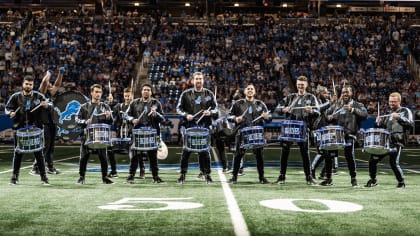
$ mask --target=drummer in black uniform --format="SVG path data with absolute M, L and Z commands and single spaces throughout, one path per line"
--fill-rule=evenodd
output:
M 211 117 L 214 117 L 218 112 L 218 105 L 213 93 L 209 90 L 203 87 L 204 81 L 204 76 L 202 72 L 195 72 L 193 75 L 193 83 L 194 87 L 186 90 L 182 93 L 178 101 L 177 108 L 177 113 L 182 116 L 182 120 L 180 124 L 182 134 L 188 128 L 199 126 L 208 130 L 211 123 Z M 200 167 L 204 172 L 206 183 L 210 185 L 213 181 L 210 175 L 211 170 L 210 155 L 208 150 L 198 152 Z M 191 151 L 185 149 L 182 151 L 181 164 L 181 174 L 177 181 L 179 183 L 184 183 L 188 167 L 188 160 L 191 154 Z
M 410 109 L 401 106 L 401 96 L 399 92 L 394 92 L 389 95 L 389 103 L 390 111 L 388 115 L 382 116 L 378 116 L 376 120 L 377 127 L 384 128 L 390 132 L 390 146 L 391 150 L 385 155 L 371 155 L 369 162 L 369 170 L 370 180 L 366 183 L 365 187 L 374 187 L 378 185 L 376 177 L 378 161 L 379 162 L 389 154 L 389 163 L 394 174 L 398 182 L 397 187 L 401 189 L 405 187 L 404 175 L 399 163 L 402 149 L 407 142 L 408 136 L 408 131 L 414 127 L 413 115 Z
M 47 113 L 49 105 L 44 95 L 36 91 L 33 91 L 34 81 L 31 75 L 24 76 L 22 87 L 23 91 L 15 93 L 10 97 L 6 105 L 5 114 L 13 119 L 13 129 L 18 130 L 22 128 L 31 126 L 41 129 L 43 128 L 42 120 L 39 119 L 42 113 Z M 18 141 L 16 132 L 14 138 L 14 155 L 12 165 L 12 176 L 9 184 L 14 185 L 18 184 L 19 179 L 19 175 L 23 153 L 18 150 L 17 151 Z M 39 173 L 41 177 L 41 183 L 46 185 L 50 184 L 46 175 L 44 158 L 42 149 L 33 152 L 39 167 Z M 42 139 L 38 136 L 38 140 Z
M 239 129 L 254 126 L 259 126 L 263 127 L 263 121 L 267 122 L 271 122 L 272 118 L 266 106 L 262 101 L 255 99 L 256 92 L 254 84 L 248 84 L 244 90 L 245 99 L 241 99 L 235 102 L 230 110 L 230 114 L 234 116 L 235 121 L 237 129 L 235 145 L 236 145 L 233 164 L 232 178 L 228 181 L 233 184 L 236 184 L 241 161 L 246 151 L 241 145 L 242 137 Z M 253 152 L 256 158 L 259 181 L 261 184 L 265 184 L 269 183 L 267 179 L 264 176 L 263 146 L 253 148 Z
M 84 129 L 89 125 L 94 124 L 112 124 L 113 119 L 112 114 L 111 108 L 105 103 L 100 101 L 103 93 L 102 86 L 98 84 L 95 84 L 90 87 L 91 95 L 91 101 L 83 104 L 80 109 L 77 117 L 76 121 L 81 128 Z M 77 182 L 79 184 L 85 184 L 85 176 L 87 167 L 87 163 L 92 149 L 88 148 L 86 142 L 88 141 L 85 133 L 82 133 L 81 140 L 79 168 L 79 174 L 80 176 Z M 108 167 L 106 156 L 107 154 L 107 148 L 99 148 L 95 150 L 97 150 L 101 165 L 102 180 L 104 184 L 113 184 L 113 181 L 107 177 Z M 110 134 L 107 135 L 110 137 Z
M 56 129 L 56 125 L 54 121 L 53 116 L 54 111 L 53 102 L 61 86 L 62 82 L 63 74 L 65 73 L 65 69 L 66 68 L 62 67 L 59 69 L 59 73 L 53 85 L 50 82 L 51 73 L 49 70 L 41 82 L 39 90 L 45 97 L 50 99 L 48 112 L 43 113 L 42 118 L 44 125 L 44 139 L 45 145 L 44 150 L 44 154 L 47 171 L 48 174 L 58 174 L 61 172 L 54 167 L 53 158 L 54 151 L 55 145 L 55 139 L 57 131 Z M 35 174 L 39 173 L 39 168 L 35 159 L 32 169 L 30 173 Z

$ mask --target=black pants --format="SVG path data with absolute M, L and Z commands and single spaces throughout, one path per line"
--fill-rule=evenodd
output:
M 348 166 L 349 172 L 349 176 L 350 174 L 351 178 L 355 178 L 356 176 L 356 169 L 355 150 L 354 152 L 355 147 L 355 143 L 354 139 L 350 138 L 346 138 L 346 144 L 347 144 L 344 148 L 344 152 L 345 158 Z
M 211 169 L 210 156 L 209 151 L 202 151 L 198 153 L 198 154 L 200 169 L 203 173 L 204 174 L 209 174 L 211 173 Z M 192 152 L 191 151 L 183 150 L 180 163 L 181 169 L 181 174 L 186 174 L 188 169 L 188 161 L 190 156 Z
M 321 155 L 325 160 L 325 176 L 327 179 L 331 179 L 332 175 L 333 163 L 335 157 L 338 156 L 338 150 L 324 150 Z
M 44 146 L 43 153 L 47 169 L 52 169 L 54 168 L 53 157 L 55 145 L 56 130 L 56 126 L 53 124 L 45 124 L 44 127 Z M 39 169 L 36 158 L 33 164 L 33 165 L 34 170 L 35 169 Z
M 400 156 L 402 148 L 401 146 L 397 146 L 395 151 L 390 152 L 387 154 L 383 155 L 372 155 L 370 156 L 369 165 L 369 174 L 371 179 L 376 179 L 377 167 L 378 162 L 385 158 L 388 154 L 389 155 L 389 163 L 394 174 L 398 182 L 403 182 L 404 180 L 404 175 L 399 163 L 400 159 Z
M 216 149 L 218 153 L 218 155 L 222 164 L 222 168 L 225 169 L 229 168 L 228 167 L 228 162 L 226 157 L 225 146 L 225 138 L 220 135 L 215 135 L 214 137 L 214 141 Z
M 140 169 L 144 169 L 143 153 L 145 152 L 146 153 L 149 160 L 151 172 L 153 177 L 157 177 L 158 175 L 158 167 L 157 154 L 157 150 L 142 151 L 134 150 L 130 150 L 130 161 L 129 174 L 134 176 L 138 167 L 140 166 Z
M 109 173 L 113 174 L 117 174 L 117 164 L 116 162 L 114 150 L 113 151 L 112 147 L 108 147 L 110 148 L 107 148 L 107 159 L 111 167 L 111 172 Z
M 299 142 L 297 143 L 299 147 L 302 159 L 305 176 L 308 178 L 311 174 L 310 166 L 309 145 L 308 141 L 304 141 L 306 142 Z M 290 151 L 290 147 L 292 143 L 287 141 L 283 141 L 282 144 L 282 152 L 280 162 L 280 174 L 282 175 L 286 175 L 287 167 L 288 163 L 288 159 Z
M 18 176 L 20 171 L 21 163 L 23 155 L 23 154 L 16 151 L 17 141 L 17 137 L 15 132 L 14 137 L 14 154 L 12 162 L 12 166 L 13 172 L 12 174 Z M 41 164 L 39 164 L 40 172 L 40 176 L 41 176 L 45 175 L 46 171 L 45 170 L 44 157 L 42 151 L 36 151 L 38 152 L 34 152 L 35 159 Z
M 79 168 L 79 172 L 80 176 L 85 176 L 88 160 L 90 156 L 92 150 L 90 149 L 85 145 L 83 140 L 80 149 L 80 155 Z M 96 149 L 100 161 L 102 177 L 106 177 L 107 176 L 108 168 L 107 160 L 106 158 L 107 154 L 107 150 L 108 149 L 105 148 L 101 149 Z
M 236 147 L 233 163 L 233 170 L 232 174 L 235 178 L 238 174 L 239 170 L 241 166 L 241 163 L 246 151 L 246 149 L 240 147 L 241 145 L 241 136 L 242 135 L 238 134 L 235 141 Z M 253 154 L 255 155 L 257 167 L 258 174 L 260 179 L 264 178 L 264 168 L 263 151 L 263 147 L 259 147 L 261 148 L 254 148 L 253 150 Z

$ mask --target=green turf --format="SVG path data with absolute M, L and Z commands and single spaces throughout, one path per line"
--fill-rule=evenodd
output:
M 78 167 L 77 163 L 78 147 L 58 148 L 55 157 L 57 161 L 55 166 L 63 172 L 59 175 L 49 175 L 51 186 L 41 186 L 39 176 L 32 176 L 28 174 L 33 157 L 26 154 L 22 166 L 19 185 L 15 186 L 8 185 L 11 165 L 10 154 L 5 146 L 1 146 L 0 175 L 0 234 L 5 235 L 234 235 L 234 228 L 230 216 L 222 186 L 216 170 L 212 174 L 215 184 L 207 185 L 201 180 L 195 178 L 198 173 L 197 168 L 189 171 L 185 185 L 176 184 L 176 180 L 179 174 L 176 169 L 161 168 L 160 175 L 167 183 L 159 185 L 151 183 L 150 173 L 146 172 L 146 179 L 136 179 L 133 185 L 125 184 L 127 169 L 121 169 L 114 185 L 102 185 L 99 172 L 88 172 L 85 185 L 76 185 Z M 379 166 L 378 179 L 380 185 L 372 189 L 351 187 L 350 178 L 341 157 L 338 177 L 334 175 L 334 185 L 330 187 L 307 186 L 301 167 L 289 167 L 285 185 L 270 184 L 266 185 L 259 184 L 256 170 L 252 167 L 246 168 L 244 176 L 239 176 L 237 185 L 229 185 L 242 213 L 251 235 L 418 235 L 420 212 L 419 198 L 420 194 L 420 176 L 418 166 L 419 161 L 418 150 L 407 151 L 401 161 L 405 171 L 407 188 L 401 191 L 395 188 L 397 183 L 393 174 L 385 165 Z M 319 199 L 344 201 L 362 205 L 363 209 L 359 211 L 343 213 L 314 213 L 289 211 L 267 208 L 259 203 L 264 200 L 289 198 L 301 199 L 293 203 L 302 209 L 313 210 L 326 210 L 327 206 L 309 199 Z M 181 210 L 150 211 L 167 205 L 157 201 L 132 203 L 133 210 L 105 210 L 98 207 L 112 205 L 125 198 L 186 198 L 182 201 L 203 204 L 200 208 Z M 278 167 L 266 168 L 266 178 L 273 183 L 278 175 Z M 359 185 L 365 184 L 368 179 L 367 168 L 361 167 L 358 171 Z M 87 168 L 93 170 L 99 168 L 97 157 L 93 154 Z M 180 156 L 172 155 L 164 163 L 178 163 Z M 266 156 L 273 156 L 272 164 L 278 157 L 277 150 L 268 151 Z M 128 161 L 126 156 L 118 156 L 119 163 L 125 167 Z M 290 161 L 299 161 L 298 151 L 293 150 Z M 252 161 L 253 157 L 247 156 L 247 161 Z M 368 159 L 361 155 L 361 161 Z M 387 158 L 380 164 L 387 164 Z M 134 209 L 145 209 L 138 212 Z M 172 154 L 178 151 L 170 150 Z M 231 177 L 226 173 L 226 179 Z

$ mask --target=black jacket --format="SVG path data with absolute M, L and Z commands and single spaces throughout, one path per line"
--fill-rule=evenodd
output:
M 367 118 L 368 114 L 367 110 L 363 104 L 352 99 L 349 103 L 352 110 L 349 112 L 344 109 L 342 109 L 345 104 L 342 102 L 336 103 L 332 106 L 326 111 L 327 115 L 333 115 L 333 119 L 332 122 L 338 125 L 343 127 L 346 135 L 356 135 L 360 127 L 361 122 Z
M 106 118 L 105 112 L 107 111 L 111 111 L 111 108 L 105 103 L 101 102 L 97 103 L 88 102 L 81 105 L 79 112 L 76 119 L 76 123 L 82 128 L 84 128 L 87 126 L 85 122 L 89 119 L 92 118 L 92 124 L 102 123 L 111 125 L 113 121 L 113 120 L 112 116 L 108 118 Z
M 285 107 L 289 107 L 292 109 L 290 113 L 286 113 L 286 120 L 297 120 L 304 121 L 309 128 L 314 129 L 313 124 L 317 117 L 321 116 L 320 115 L 318 100 L 314 95 L 310 93 L 306 93 L 303 95 L 298 95 L 298 93 L 292 93 L 283 99 L 282 104 Z M 304 107 L 306 106 L 312 106 L 313 108 L 312 113 L 308 113 Z
M 133 128 L 144 127 L 151 127 L 157 130 L 157 134 L 160 135 L 160 123 L 164 120 L 162 107 L 160 102 L 156 99 L 152 98 L 147 102 L 144 102 L 142 98 L 139 98 L 132 101 L 129 108 L 128 115 L 129 117 L 127 118 L 131 124 L 133 119 L 141 119 L 138 125 Z M 153 108 L 159 114 L 153 117 L 148 115 Z
M 245 99 L 240 99 L 233 104 L 230 110 L 230 114 L 236 117 L 240 116 L 244 116 L 243 117 L 242 121 L 238 124 L 236 126 L 238 129 L 241 128 L 253 126 L 263 126 L 264 120 L 265 119 L 261 118 L 252 123 L 252 121 L 259 117 L 263 112 L 268 112 L 268 108 L 267 107 L 262 101 L 255 99 L 252 102 Z M 272 119 L 271 115 L 269 115 L 269 119 L 265 121 L 268 123 L 272 121 Z
M 182 121 L 180 126 L 183 126 L 187 128 L 191 127 L 198 126 L 209 128 L 211 124 L 212 117 L 217 117 L 218 111 L 218 105 L 213 93 L 209 90 L 205 88 L 200 92 L 195 91 L 194 87 L 184 91 L 181 95 L 178 101 L 177 108 L 176 106 L 177 113 L 183 117 Z M 203 117 L 197 125 L 196 123 L 201 117 L 202 113 L 198 114 L 192 121 L 187 121 L 186 117 L 188 114 L 193 115 L 197 114 L 200 111 L 204 111 L 210 109 L 211 115 Z
M 394 111 L 390 111 L 389 114 L 394 113 L 392 112 L 400 113 L 400 118 L 396 119 L 394 119 L 390 116 L 385 116 L 381 123 L 376 124 L 376 127 L 383 128 L 387 129 L 391 134 L 391 142 L 395 144 L 398 143 L 402 143 L 400 144 L 406 145 L 408 138 L 409 131 L 413 128 L 414 128 L 414 124 L 413 117 L 411 110 L 405 107 L 401 107 Z
M 48 110 L 41 106 L 32 112 L 30 112 L 42 102 L 46 100 L 44 95 L 36 91 L 32 91 L 31 96 L 24 96 L 22 92 L 18 92 L 13 94 L 9 99 L 6 105 L 5 114 L 8 115 L 12 112 L 16 112 L 17 111 L 16 115 L 13 119 L 14 124 L 12 129 L 17 129 L 22 128 L 27 125 L 32 125 L 41 128 L 43 127 L 43 121 L 40 117 L 47 115 Z

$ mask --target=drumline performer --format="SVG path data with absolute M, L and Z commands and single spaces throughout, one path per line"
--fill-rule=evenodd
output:
M 54 168 L 53 157 L 55 145 L 55 139 L 57 131 L 56 129 L 56 125 L 54 121 L 53 116 L 54 111 L 53 102 L 61 86 L 62 82 L 63 74 L 65 73 L 65 69 L 66 68 L 62 67 L 59 69 L 59 73 L 53 85 L 50 82 L 51 73 L 52 72 L 48 71 L 44 77 L 41 82 L 39 90 L 49 101 L 48 112 L 42 113 L 42 118 L 44 125 L 44 156 L 46 164 L 47 172 L 49 174 L 59 174 L 60 172 Z M 36 159 L 29 174 L 38 174 L 39 170 Z
M 6 115 L 13 119 L 13 129 L 17 131 L 22 128 L 32 126 L 41 129 L 43 128 L 42 120 L 38 119 L 41 115 L 47 111 L 49 105 L 44 96 L 39 92 L 33 91 L 34 81 L 33 77 L 29 75 L 24 77 L 22 85 L 22 91 L 14 93 L 9 99 L 6 105 L 5 112 Z M 12 163 L 12 176 L 9 184 L 14 185 L 18 184 L 21 162 L 23 155 L 17 148 L 19 140 L 17 138 L 17 134 L 15 131 L 14 138 L 14 155 Z M 49 184 L 45 168 L 45 162 L 42 149 L 41 150 L 33 152 L 39 167 L 39 172 L 41 179 L 41 183 L 45 185 Z
M 311 124 L 320 114 L 318 101 L 315 95 L 307 92 L 308 80 L 306 76 L 299 76 L 296 81 L 297 93 L 293 93 L 284 98 L 283 102 L 286 106 L 281 110 L 286 113 L 286 120 L 292 120 L 303 121 L 308 129 L 313 126 Z M 316 184 L 312 177 L 310 165 L 309 143 L 308 130 L 304 130 L 305 137 L 303 142 L 297 142 L 302 159 L 304 172 L 306 177 L 307 184 L 312 186 Z M 281 184 L 285 183 L 288 159 L 292 142 L 283 140 L 281 144 L 282 146 L 282 150 L 280 162 L 280 174 L 276 182 L 276 183 Z
M 234 155 L 232 178 L 228 181 L 233 184 L 236 184 L 241 161 L 245 154 L 246 150 L 241 146 L 242 136 L 239 129 L 254 126 L 259 126 L 263 127 L 263 122 L 271 122 L 272 118 L 268 110 L 266 105 L 261 101 L 255 98 L 256 93 L 254 84 L 248 84 L 244 90 L 245 98 L 239 100 L 234 103 L 230 110 L 230 114 L 234 116 L 234 120 L 236 124 L 237 130 L 235 138 L 235 143 L 236 147 Z M 264 176 L 263 146 L 259 147 L 253 148 L 253 152 L 256 158 L 259 181 L 261 184 L 265 184 L 269 183 L 267 179 Z
M 313 124 L 313 130 L 319 129 L 328 125 L 327 118 L 325 112 L 332 104 L 336 102 L 336 94 L 332 95 L 332 99 L 331 100 L 327 88 L 322 86 L 317 87 L 318 101 L 320 105 L 320 109 L 321 115 L 317 117 Z M 324 166 L 320 175 L 320 178 L 327 177 L 327 180 L 332 178 L 325 175 L 325 169 L 327 166 L 327 158 L 333 158 L 335 164 L 332 168 L 336 171 L 338 166 L 338 150 L 320 150 L 320 143 L 316 143 L 317 153 L 311 165 L 311 171 L 313 179 L 315 179 L 315 171 L 318 166 L 325 160 Z M 333 181 L 324 181 L 319 184 L 322 185 L 331 185 Z
M 218 105 L 214 95 L 210 90 L 203 87 L 204 80 L 204 76 L 202 72 L 195 72 L 193 75 L 193 88 L 186 89 L 181 95 L 176 108 L 178 114 L 182 116 L 182 120 L 180 124 L 183 137 L 185 137 L 185 129 L 198 126 L 208 130 L 211 123 L 211 118 L 218 114 Z M 211 171 L 210 151 L 208 150 L 198 152 L 200 167 L 204 173 L 206 184 L 214 183 L 210 175 Z M 188 160 L 192 152 L 184 148 L 182 152 L 181 160 L 180 162 L 181 174 L 177 181 L 179 183 L 183 184 L 186 178 L 186 174 L 188 170 Z
M 149 127 L 155 129 L 157 133 L 157 137 L 156 143 L 160 144 L 160 124 L 164 119 L 162 107 L 160 102 L 156 99 L 152 97 L 152 86 L 149 84 L 144 84 L 141 89 L 142 97 L 132 101 L 128 109 L 128 115 L 127 120 L 133 124 L 133 130 L 142 127 Z M 133 149 L 132 145 L 129 152 L 130 162 L 129 175 L 127 178 L 127 183 L 132 184 L 134 183 L 134 177 L 140 160 L 142 161 L 142 151 Z M 166 182 L 159 177 L 158 172 L 157 147 L 156 149 L 150 150 L 145 151 L 148 157 L 153 178 L 153 183 L 162 183 Z M 144 165 L 143 170 L 144 172 Z
M 88 126 L 92 124 L 112 124 L 113 119 L 112 114 L 111 108 L 105 103 L 101 101 L 103 90 L 101 84 L 95 84 L 90 87 L 91 101 L 81 105 L 79 112 L 76 119 L 77 124 L 84 130 Z M 90 156 L 92 149 L 87 146 L 87 133 L 83 132 L 81 134 L 80 161 L 79 159 L 79 174 L 80 176 L 76 184 L 85 184 L 85 175 L 87 167 L 88 160 Z M 113 184 L 113 181 L 107 177 L 108 167 L 107 158 L 107 147 L 103 148 L 96 148 L 98 154 L 101 165 L 102 180 L 104 184 Z M 108 133 L 108 138 L 110 135 Z
M 351 179 L 351 183 L 352 187 L 358 187 L 358 183 L 356 177 L 356 163 L 355 154 L 354 150 L 357 143 L 357 133 L 360 127 L 361 121 L 367 118 L 368 114 L 366 109 L 363 103 L 358 102 L 353 99 L 353 90 L 351 86 L 345 85 L 342 89 L 341 96 L 338 102 L 329 108 L 326 112 L 328 121 L 329 121 L 343 127 L 344 128 L 345 142 L 344 153 L 346 161 L 348 166 L 349 172 Z M 326 175 L 330 176 L 333 168 L 326 168 Z
M 381 155 L 371 155 L 369 161 L 369 174 L 370 178 L 364 187 L 374 187 L 378 185 L 376 177 L 377 167 L 378 162 L 385 158 L 389 154 L 389 162 L 393 172 L 398 182 L 396 187 L 401 189 L 405 188 L 404 174 L 399 164 L 401 152 L 408 139 L 407 134 L 410 129 L 414 127 L 413 115 L 410 109 L 401 106 L 401 94 L 397 92 L 394 92 L 389 95 L 389 103 L 390 111 L 388 115 L 378 116 L 376 120 L 376 127 L 384 128 L 390 132 L 390 150 L 387 154 Z

